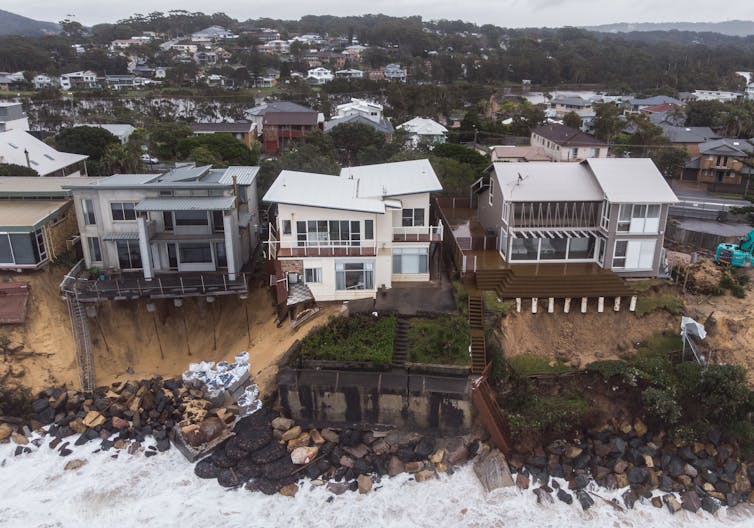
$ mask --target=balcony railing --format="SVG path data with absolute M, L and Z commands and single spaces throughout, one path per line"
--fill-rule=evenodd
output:
M 393 229 L 393 241 L 400 242 L 439 242 L 443 240 L 443 226 L 441 222 L 436 226 L 395 227 Z
M 322 241 L 308 241 L 306 245 L 302 245 L 291 247 L 278 247 L 276 251 L 278 257 L 310 257 L 319 256 L 323 257 L 358 256 L 376 256 L 376 241 L 371 241 L 367 244 L 348 240 L 324 240 Z

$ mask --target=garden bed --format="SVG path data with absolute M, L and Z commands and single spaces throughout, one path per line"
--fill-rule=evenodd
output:
M 411 318 L 408 334 L 408 344 L 409 362 L 416 363 L 455 365 L 466 366 L 470 365 L 469 345 L 470 341 L 468 324 L 465 318 L 459 315 L 444 315 L 434 318 Z
M 378 365 L 389 364 L 392 360 L 394 339 L 396 327 L 396 316 L 377 316 L 358 314 L 349 317 L 331 317 L 327 324 L 315 330 L 301 340 L 300 351 L 300 357 L 304 360 L 348 362 L 363 362 Z

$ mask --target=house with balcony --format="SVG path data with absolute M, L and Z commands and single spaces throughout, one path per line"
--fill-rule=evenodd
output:
M 95 72 L 88 70 L 84 71 L 79 71 L 61 75 L 59 79 L 60 88 L 63 90 L 84 89 L 91 89 L 98 88 L 97 76 Z
M 276 101 L 262 104 L 246 110 L 245 115 L 247 119 L 256 125 L 256 129 L 262 137 L 264 153 L 271 154 L 287 148 L 292 141 L 300 139 L 313 130 L 320 127 L 324 122 L 324 115 L 310 108 L 294 103 L 286 101 Z
M 606 158 L 608 154 L 608 146 L 603 142 L 579 130 L 557 123 L 553 123 L 536 127 L 532 132 L 530 142 L 531 146 L 542 148 L 552 162 L 570 162 L 579 161 L 589 158 Z
M 239 280 L 241 269 L 249 260 L 257 247 L 259 222 L 256 185 L 257 167 L 231 167 L 224 169 L 188 166 L 174 169 L 162 174 L 119 174 L 88 183 L 79 183 L 67 187 L 73 192 L 86 269 L 101 269 L 108 279 L 116 280 L 120 277 L 137 278 L 138 294 L 130 293 L 125 296 L 144 296 L 148 288 L 154 288 L 149 295 L 165 295 L 162 284 L 175 285 L 192 274 L 200 277 L 203 287 L 211 277 L 226 287 Z
M 430 213 L 430 194 L 443 189 L 428 160 L 419 160 L 344 168 L 338 176 L 283 170 L 262 199 L 277 210 L 271 221 L 267 255 L 273 266 L 271 272 L 277 285 L 279 304 L 291 303 L 289 293 L 301 289 L 300 284 L 305 285 L 307 293 L 319 302 L 374 297 L 379 289 L 390 288 L 395 281 L 429 281 L 430 265 L 443 235 L 442 224 L 432 225 Z
M 737 139 L 723 138 L 704 142 L 698 145 L 699 156 L 695 157 L 688 161 L 684 169 L 684 179 L 698 182 L 707 186 L 709 191 L 729 191 L 738 192 L 745 188 L 754 171 L 751 165 L 754 154 L 754 145 L 745 140 Z
M 679 201 L 651 159 L 609 158 L 592 158 L 579 163 L 558 164 L 549 162 L 493 163 L 486 185 L 477 187 L 477 217 L 486 231 L 495 235 L 497 250 L 505 263 L 514 268 L 519 264 L 593 264 L 626 277 L 657 277 L 661 269 L 665 228 L 669 206 Z
M 317 86 L 327 84 L 325 83 L 331 82 L 334 78 L 332 71 L 326 68 L 322 67 L 317 67 L 308 70 L 306 80 L 308 84 Z
M 352 123 L 359 123 L 367 125 L 386 136 L 386 141 L 391 141 L 394 129 L 389 120 L 384 117 L 383 109 L 383 105 L 375 102 L 351 97 L 351 101 L 337 106 L 334 114 L 331 120 L 325 123 L 325 132 L 331 131 L 335 127 L 341 124 Z

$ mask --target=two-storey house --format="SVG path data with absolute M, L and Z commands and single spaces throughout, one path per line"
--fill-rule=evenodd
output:
M 579 130 L 559 124 L 555 123 L 537 127 L 532 131 L 530 143 L 533 146 L 542 148 L 547 156 L 554 162 L 568 162 L 579 161 L 589 158 L 606 158 L 608 154 L 608 146 L 603 142 Z
M 378 289 L 390 288 L 393 282 L 430 280 L 430 262 L 433 250 L 442 239 L 442 225 L 432 226 L 430 220 L 430 193 L 442 190 L 441 184 L 427 159 L 345 168 L 336 176 L 289 171 L 282 171 L 262 200 L 277 206 L 277 214 L 270 227 L 269 258 L 277 263 L 276 273 L 278 280 L 287 279 L 288 284 L 304 282 L 316 300 L 344 300 L 375 296 Z
M 162 174 L 120 174 L 89 183 L 79 183 L 66 187 L 72 189 L 86 267 L 107 270 L 137 272 L 149 281 L 161 273 L 200 272 L 223 271 L 233 281 L 258 244 L 257 229 L 259 225 L 256 184 L 257 167 L 230 167 L 226 169 L 213 169 L 209 166 L 177 168 Z
M 478 194 L 478 217 L 483 226 L 497 235 L 498 250 L 503 259 L 509 264 L 556 263 L 594 263 L 625 276 L 648 277 L 657 276 L 660 270 L 665 227 L 669 206 L 678 200 L 651 159 L 595 158 L 572 164 L 556 164 L 547 162 L 509 163 L 494 162 L 489 174 L 489 184 Z
M 692 167 L 697 168 L 697 181 L 706 184 L 712 188 L 717 185 L 720 189 L 725 189 L 725 186 L 742 186 L 751 175 L 754 170 L 749 166 L 754 152 L 754 146 L 745 140 L 723 138 L 699 144 L 698 149 L 699 155 L 698 159 L 692 159 L 689 163 Z

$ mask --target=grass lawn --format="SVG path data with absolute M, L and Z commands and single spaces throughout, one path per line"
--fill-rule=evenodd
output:
M 657 310 L 665 310 L 674 315 L 678 315 L 682 313 L 683 309 L 683 301 L 677 294 L 671 293 L 651 293 L 647 292 L 637 298 L 636 315 L 640 317 Z
M 470 339 L 469 335 L 468 324 L 465 318 L 459 315 L 446 315 L 436 318 L 415 318 L 411 319 L 408 336 L 409 362 L 422 363 L 458 365 L 470 365 L 469 348 Z
M 575 369 L 558 360 L 552 360 L 546 356 L 541 356 L 533 354 L 523 354 L 508 358 L 509 367 L 519 375 L 524 376 L 539 374 L 560 374 L 570 372 Z
M 301 341 L 301 355 L 304 359 L 319 360 L 370 362 L 381 364 L 388 364 L 392 360 L 396 321 L 395 316 L 383 316 L 377 317 L 359 314 L 348 317 L 331 317 L 328 324 L 313 331 Z

